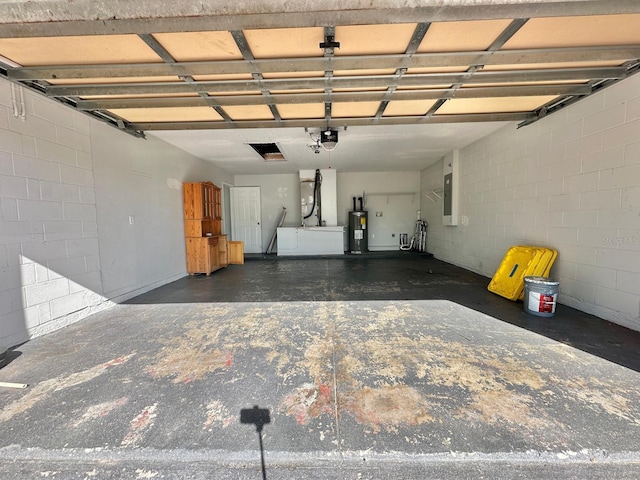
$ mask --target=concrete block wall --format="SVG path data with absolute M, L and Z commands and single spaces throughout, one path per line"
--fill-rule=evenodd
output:
M 284 207 L 287 212 L 283 226 L 300 226 L 301 220 L 301 213 L 299 173 L 291 174 L 249 175 L 235 175 L 234 180 L 234 185 L 239 187 L 260 186 L 262 241 L 262 251 L 265 252 L 276 229 Z
M 92 119 L 91 128 L 93 148 L 98 235 L 103 264 L 101 268 L 104 294 L 111 300 L 120 302 L 186 275 L 186 267 L 183 216 L 182 181 L 211 181 L 220 186 L 225 182 L 230 182 L 233 178 L 209 163 L 194 157 L 150 135 L 144 140 L 119 132 L 115 129 Z
M 59 107 L 43 97 L 24 91 L 24 116 L 14 115 L 12 92 L 9 82 L 0 82 L 0 345 L 11 346 L 74 321 L 109 305 L 102 293 L 101 266 L 98 237 L 89 119 L 79 113 Z M 20 108 L 20 95 L 13 95 Z
M 353 197 L 360 197 L 364 194 L 365 209 L 368 213 L 368 249 L 374 251 L 400 250 L 400 234 L 407 233 L 409 240 L 415 232 L 417 213 L 420 207 L 420 177 L 419 172 L 401 171 L 403 172 L 370 172 L 358 173 L 352 172 L 338 173 L 338 225 L 348 225 L 349 219 L 349 212 L 353 210 Z M 380 212 L 383 216 L 377 217 L 376 212 Z
M 416 214 L 420 207 L 419 195 L 420 187 L 420 172 L 337 172 L 337 225 L 348 226 L 349 222 L 348 212 L 353 209 L 352 200 L 353 196 L 361 196 L 365 191 L 366 203 L 365 207 L 368 211 L 369 229 L 368 247 L 373 251 L 399 250 L 399 233 L 407 233 L 410 239 L 415 231 Z M 277 224 L 283 206 L 288 208 L 284 226 L 299 226 L 301 222 L 300 191 L 299 178 L 298 174 L 281 174 L 279 175 L 235 175 L 234 180 L 236 186 L 257 186 L 261 187 L 262 217 L 262 229 L 263 251 L 265 251 Z M 379 193 L 397 193 L 406 191 L 408 195 L 372 195 Z M 383 212 L 383 217 L 376 217 L 376 211 Z
M 532 244 L 556 248 L 560 253 L 551 274 L 560 281 L 560 302 L 633 329 L 640 330 L 640 75 L 635 75 L 529 126 L 519 129 L 509 125 L 460 151 L 460 226 L 444 227 L 440 219 L 442 205 L 422 196 L 421 204 L 429 222 L 429 248 L 436 257 L 492 277 L 509 245 Z M 423 194 L 442 185 L 442 161 L 421 172 L 421 187 Z
M 146 139 L 138 139 L 35 93 L 24 91 L 25 107 L 24 120 L 15 116 L 10 83 L 0 78 L 0 346 L 13 346 L 81 319 L 99 310 L 186 275 L 181 183 L 187 181 L 232 182 L 231 176 L 213 166 L 151 136 Z

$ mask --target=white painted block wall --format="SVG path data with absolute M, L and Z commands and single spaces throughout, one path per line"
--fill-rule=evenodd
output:
M 103 294 L 91 152 L 91 138 L 88 118 L 69 109 L 59 107 L 43 97 L 24 91 L 25 119 L 14 116 L 10 85 L 2 79 L 0 86 L 0 345 L 11 346 L 65 325 L 109 305 Z
M 300 226 L 301 212 L 300 195 L 299 174 L 289 174 L 251 175 L 236 175 L 233 180 L 235 186 L 260 186 L 261 203 L 262 251 L 265 252 L 275 231 L 282 212 L 283 206 L 287 211 L 284 226 Z
M 375 195 L 367 196 L 366 208 L 369 212 L 370 233 L 375 237 L 369 237 L 369 248 L 374 251 L 395 250 L 399 249 L 399 233 L 407 233 L 410 237 L 414 234 L 417 211 L 420 207 L 420 172 L 337 172 L 337 226 L 348 226 L 348 212 L 352 210 L 352 196 L 361 196 L 363 191 L 369 193 L 392 192 L 415 192 L 415 195 L 397 196 Z M 237 186 L 259 186 L 261 190 L 262 212 L 262 226 L 263 252 L 267 248 L 283 206 L 287 208 L 288 212 L 284 226 L 299 226 L 301 213 L 299 176 L 296 174 L 280 175 L 236 175 L 233 182 Z M 383 212 L 383 217 L 375 217 L 376 210 Z
M 321 215 L 323 223 L 327 226 L 338 226 L 337 209 L 337 174 L 336 170 L 330 169 L 320 169 L 321 181 L 321 193 L 320 197 L 321 203 Z M 304 179 L 311 180 L 315 180 L 315 170 L 299 170 L 299 182 Z M 306 221 L 313 220 L 312 224 L 317 223 L 317 219 L 315 215 Z M 302 218 L 299 222 L 302 223 Z M 298 185 L 298 192 L 300 188 Z
M 181 277 L 186 273 L 185 245 L 184 241 L 182 181 L 211 181 L 219 186 L 232 179 L 226 173 L 206 162 L 198 159 L 149 135 L 145 140 L 122 133 L 107 125 L 97 121 L 92 121 L 92 134 L 99 244 L 102 257 L 102 274 L 104 294 L 110 299 L 120 302 Z
M 551 274 L 560 281 L 559 302 L 640 331 L 640 75 L 636 75 L 518 131 L 512 124 L 460 151 L 460 213 L 469 224 L 445 228 L 440 220 L 442 204 L 430 201 L 423 193 L 441 187 L 442 161 L 421 172 L 422 208 L 429 223 L 429 250 L 437 257 L 491 278 L 509 246 L 523 244 L 533 244 L 556 248 L 560 253 Z
M 231 181 L 229 176 L 209 164 L 151 137 L 147 140 L 137 139 L 34 93 L 24 91 L 26 114 L 24 121 L 14 116 L 10 84 L 0 78 L 0 346 L 11 346 L 77 321 L 92 313 L 186 274 L 180 182 L 185 181 L 208 180 L 216 182 Z M 134 225 L 129 225 L 129 215 L 134 217 Z
M 371 251 L 399 250 L 400 245 L 399 233 L 407 233 L 409 238 L 414 234 L 417 212 L 420 208 L 420 176 L 418 172 L 376 172 L 354 173 L 348 172 L 342 173 L 338 172 L 338 225 L 348 225 L 348 212 L 353 211 L 353 196 L 360 197 L 365 193 L 365 208 L 368 212 L 368 223 L 369 231 L 368 246 Z M 385 195 L 389 193 L 396 194 L 404 192 L 408 195 Z M 382 217 L 376 217 L 376 212 L 382 212 Z

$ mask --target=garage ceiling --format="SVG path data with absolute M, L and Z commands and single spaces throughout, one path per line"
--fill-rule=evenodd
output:
M 420 169 L 453 148 L 460 148 L 510 121 L 526 125 L 639 70 L 640 46 L 640 2 L 633 0 L 516 1 L 492 0 L 420 1 L 340 2 L 340 8 L 304 1 L 231 2 L 167 2 L 156 0 L 95 2 L 91 0 L 0 1 L 0 72 L 10 79 L 140 137 L 148 132 L 218 165 L 230 173 L 278 173 L 312 167 L 320 161 L 345 171 Z M 331 127 L 339 130 L 339 146 L 332 152 L 313 153 L 318 131 Z M 247 143 L 278 143 L 286 161 L 266 163 Z

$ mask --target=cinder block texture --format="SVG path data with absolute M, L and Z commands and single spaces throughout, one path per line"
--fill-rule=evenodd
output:
M 94 289 L 102 292 L 100 280 L 95 198 L 88 119 L 76 117 L 76 113 L 41 96 L 25 91 L 26 103 L 29 107 L 25 121 L 10 116 L 6 122 L 0 123 L 0 344 L 11 346 L 28 339 L 32 335 L 52 330 L 67 323 L 69 314 L 87 309 L 91 312 L 92 304 L 81 304 L 88 299 L 95 303 L 97 297 L 84 295 Z M 9 84 L 0 79 L 0 104 Z M 82 286 L 82 277 L 89 271 L 92 276 L 87 278 L 88 286 Z M 73 317 L 76 321 L 83 316 L 74 313 Z
M 506 250 L 500 251 L 505 245 L 536 244 L 557 249 L 560 253 L 551 274 L 560 280 L 560 302 L 634 329 L 640 330 L 640 257 L 640 75 L 636 75 L 518 131 L 512 124 L 460 151 L 461 213 L 468 219 L 456 227 L 443 227 L 440 218 L 442 206 L 422 197 L 421 207 L 429 224 L 429 251 L 439 258 L 491 277 Z M 443 166 L 439 164 L 423 170 L 421 178 L 423 194 L 432 185 L 439 185 Z M 512 195 L 525 200 L 523 212 L 514 201 Z
M 3 297 L 0 316 L 0 344 L 14 345 L 34 336 L 45 334 L 109 306 L 179 278 L 186 274 L 181 189 L 169 186 L 166 180 L 208 179 L 218 184 L 235 182 L 233 177 L 210 164 L 152 137 L 144 141 L 130 136 L 33 92 L 25 91 L 26 121 L 9 119 L 7 107 L 11 105 L 11 94 L 8 82 L 0 79 L 0 259 L 0 291 L 8 291 L 8 300 Z M 135 225 L 129 225 L 129 216 L 135 217 Z M 131 172 L 144 172 L 142 177 Z

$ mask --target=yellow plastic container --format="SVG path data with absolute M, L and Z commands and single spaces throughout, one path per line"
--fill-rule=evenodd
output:
M 550 271 L 553 264 L 557 256 L 557 251 L 553 249 L 545 249 L 538 263 L 532 267 L 531 273 L 527 273 L 525 277 L 529 276 L 540 277 L 549 277 Z M 523 277 L 523 288 L 521 293 L 518 300 L 524 300 L 525 288 L 525 283 Z
M 509 249 L 495 273 L 488 287 L 488 290 L 513 301 L 523 298 L 524 292 L 524 277 L 529 276 L 547 276 L 557 255 L 555 250 L 542 247 L 530 246 L 514 246 Z

